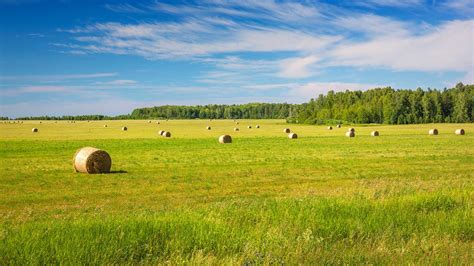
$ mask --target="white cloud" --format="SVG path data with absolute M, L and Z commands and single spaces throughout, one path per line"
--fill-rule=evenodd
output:
M 470 13 L 474 12 L 474 1 L 470 0 L 448 0 L 444 2 L 443 5 L 444 6 L 448 8 L 453 9 L 460 12 L 466 13 Z
M 112 80 L 114 81 L 101 82 L 97 82 L 94 84 L 103 85 L 130 85 L 137 84 L 138 82 L 134 80 Z
M 473 62 L 474 32 L 474 20 L 466 21 L 452 21 L 444 24 L 423 35 L 395 36 L 390 35 L 361 42 L 352 42 L 341 45 L 331 52 L 330 55 L 331 65 L 365 67 L 384 67 L 396 70 L 442 71 L 467 71 L 474 68 Z
M 313 74 L 310 70 L 309 67 L 320 60 L 317 56 L 311 55 L 311 56 L 296 58 L 291 58 L 283 60 L 280 63 L 281 70 L 279 74 L 281 77 L 292 78 L 302 78 L 311 76 Z
M 426 0 L 358 0 L 353 2 L 355 4 L 368 7 L 384 6 L 387 7 L 395 7 L 402 8 L 418 6 L 422 5 L 425 1 Z

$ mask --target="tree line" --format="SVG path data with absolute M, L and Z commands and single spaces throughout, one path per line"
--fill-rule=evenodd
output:
M 169 105 L 134 109 L 131 114 L 115 116 L 93 115 L 69 116 L 48 116 L 26 117 L 16 118 L 20 120 L 103 120 L 134 119 L 285 119 L 290 123 L 322 124 L 333 123 L 369 123 L 400 124 L 458 122 L 474 122 L 474 85 L 466 85 L 459 83 L 454 88 L 441 90 L 423 90 L 419 88 L 415 90 L 396 90 L 389 87 L 372 89 L 365 91 L 349 91 L 339 92 L 329 91 L 326 95 L 322 94 L 306 103 L 300 104 L 276 103 L 254 103 L 234 105 L 215 104 L 192 106 L 183 106 Z
M 291 123 L 323 124 L 329 121 L 335 121 L 353 123 L 411 124 L 424 123 L 462 123 L 474 121 L 474 85 L 465 85 L 458 83 L 455 88 L 440 90 L 423 90 L 419 88 L 415 90 L 395 90 L 389 87 L 372 89 L 365 91 L 353 91 L 337 92 L 331 91 L 299 106 L 293 116 L 286 119 Z

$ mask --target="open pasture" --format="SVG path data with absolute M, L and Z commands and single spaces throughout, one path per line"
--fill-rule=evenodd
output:
M 356 263 L 392 264 L 404 263 L 435 264 L 470 264 L 474 258 L 474 124 L 439 124 L 396 126 L 380 125 L 350 125 L 355 128 L 355 138 L 345 137 L 348 124 L 328 130 L 327 126 L 291 125 L 282 120 L 240 120 L 237 126 L 233 120 L 160 120 L 160 124 L 146 120 L 120 121 L 57 121 L 26 121 L 21 124 L 0 124 L 0 264 L 52 263 L 56 264 L 143 263 L 186 264 L 275 264 Z M 74 173 L 71 160 L 76 150 L 86 146 L 96 147 L 107 151 L 112 158 L 112 173 L 97 175 Z M 218 144 L 218 137 L 225 134 L 232 135 L 232 144 Z M 290 139 L 282 130 L 287 127 L 299 135 L 297 139 Z M 159 130 L 171 131 L 171 138 L 160 137 Z M 464 128 L 467 135 L 461 136 L 453 134 L 457 128 Z M 438 128 L 439 136 L 427 135 L 430 128 Z M 375 129 L 381 133 L 379 137 L 370 136 Z

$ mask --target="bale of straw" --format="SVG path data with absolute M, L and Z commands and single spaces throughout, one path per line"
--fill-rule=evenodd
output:
M 126 127 L 122 127 L 122 131 L 127 131 L 129 129 Z
M 256 128 L 260 128 L 260 125 L 256 125 Z
M 355 132 L 355 128 L 349 128 L 348 131 L 350 131 Z
M 377 131 L 372 131 L 371 134 L 371 136 L 375 136 L 373 137 L 379 136 L 379 132 Z
M 247 128 L 250 129 L 253 127 L 249 125 Z
M 326 129 L 331 130 L 333 129 L 332 126 L 327 126 L 329 127 Z
M 430 129 L 429 131 L 429 135 L 438 135 L 438 131 L 435 127 L 435 129 Z
M 211 127 L 209 126 L 206 127 L 207 130 L 211 130 Z
M 228 143 L 232 143 L 232 137 L 229 135 L 223 135 L 219 137 L 219 143 L 224 144 Z
M 153 122 L 151 121 L 151 120 L 147 122 L 149 123 Z
M 102 127 L 107 128 L 107 124 L 106 124 Z
M 162 133 L 162 136 L 167 138 L 171 137 L 171 133 L 167 131 L 166 131 Z
M 163 130 L 160 130 L 158 133 L 160 134 L 158 135 L 164 135 L 162 134 L 166 131 Z
M 289 133 L 292 131 L 288 128 L 286 128 L 282 131 L 285 133 Z
M 110 155 L 105 151 L 96 148 L 90 147 L 85 147 L 76 151 L 73 160 L 73 166 L 76 172 L 92 174 L 106 173 L 110 172 L 112 161 Z
M 155 123 L 160 124 L 160 122 L 158 121 Z
M 34 133 L 38 132 L 38 128 L 32 128 L 32 132 Z
M 234 131 L 239 131 L 239 128 L 234 128 Z
M 348 137 L 355 137 L 355 132 L 353 131 L 347 131 L 345 135 Z
M 236 125 L 240 124 L 238 123 L 240 122 L 235 122 Z
M 298 137 L 296 133 L 290 133 L 289 135 L 288 133 L 288 138 L 291 139 L 297 139 Z
M 463 129 L 457 129 L 456 131 L 455 129 L 455 134 L 458 135 L 465 135 L 465 130 Z

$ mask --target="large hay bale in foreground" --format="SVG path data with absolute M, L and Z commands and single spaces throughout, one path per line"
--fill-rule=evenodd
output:
M 239 128 L 234 128 L 234 131 L 239 131 Z
M 463 129 L 457 129 L 456 131 L 455 129 L 455 134 L 458 135 L 465 135 L 465 130 Z
M 32 128 L 32 132 L 34 133 L 38 132 L 38 128 Z
M 372 131 L 371 134 L 371 136 L 379 136 L 379 132 L 377 131 Z
M 326 129 L 331 130 L 333 129 L 332 126 L 327 126 L 329 127 Z
M 347 131 L 346 134 L 347 137 L 355 137 L 355 132 L 353 131 Z
M 291 139 L 297 139 L 298 137 L 299 136 L 295 133 L 290 133 L 289 135 L 288 133 L 288 138 Z
M 209 126 L 206 127 L 207 130 L 211 130 L 211 127 Z
M 355 132 L 355 128 L 349 128 L 348 131 Z
M 429 131 L 429 135 L 438 135 L 438 130 L 436 129 L 430 129 Z
M 228 143 L 232 143 L 232 137 L 229 135 L 223 135 L 219 137 L 219 143 L 224 144 Z
M 162 133 L 162 136 L 167 138 L 171 137 L 171 133 L 167 131 L 166 131 Z
M 112 161 L 110 155 L 105 151 L 96 148 L 90 147 L 85 147 L 78 150 L 75 154 L 73 160 L 73 165 L 76 172 L 92 174 L 106 173 L 110 172 Z
M 282 131 L 285 133 L 289 133 L 292 131 L 288 128 L 286 128 Z
M 129 129 L 126 127 L 122 127 L 122 131 L 127 131 Z

